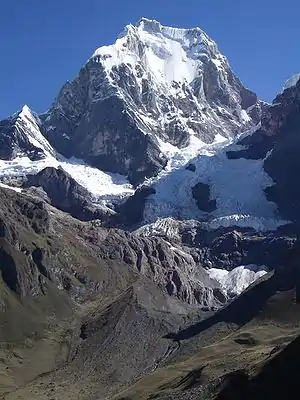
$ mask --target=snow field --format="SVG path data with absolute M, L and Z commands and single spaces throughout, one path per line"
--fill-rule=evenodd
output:
M 262 276 L 266 274 L 268 270 L 265 266 L 249 265 L 247 266 L 240 266 L 235 268 L 230 272 L 225 270 L 213 268 L 207 270 L 210 278 L 218 282 L 220 286 L 225 292 L 227 294 L 239 295 L 248 287 L 254 282 Z

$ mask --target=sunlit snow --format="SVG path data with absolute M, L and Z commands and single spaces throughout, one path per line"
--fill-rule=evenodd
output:
M 265 266 L 249 265 L 247 266 L 240 266 L 235 268 L 230 272 L 222 269 L 212 268 L 207 271 L 211 279 L 213 279 L 219 283 L 221 287 L 226 293 L 230 294 L 239 295 L 249 286 L 259 278 L 266 274 L 268 270 Z
M 42 134 L 37 124 L 37 117 L 34 117 L 31 111 L 27 105 L 25 105 L 19 114 L 16 123 L 17 128 L 19 124 L 25 124 L 26 128 L 27 137 L 31 144 L 36 147 L 42 149 L 47 156 L 54 156 L 55 152 L 50 144 L 47 140 Z
M 18 193 L 21 193 L 22 191 L 22 189 L 17 187 L 10 186 L 1 182 L 0 183 L 0 187 L 7 188 L 5 189 L 10 189 Z
M 300 74 L 296 74 L 290 78 L 286 81 L 284 85 L 283 90 L 285 90 L 294 86 L 297 84 L 300 78 Z
M 138 52 L 136 48 L 138 40 L 144 44 L 145 51 L 143 55 L 143 61 L 144 65 L 149 67 L 147 71 L 157 83 L 170 85 L 173 81 L 180 82 L 187 81 L 189 84 L 197 76 L 197 72 L 202 63 L 198 56 L 203 53 L 203 45 L 212 49 L 212 53 L 216 54 L 213 60 L 218 69 L 227 61 L 225 57 L 217 52 L 217 45 L 201 29 L 197 28 L 189 30 L 185 29 L 166 27 L 161 25 L 156 21 L 143 18 L 137 26 L 129 25 L 125 28 L 124 34 L 113 45 L 100 47 L 94 53 L 92 57 L 96 61 L 97 57 L 101 57 L 101 61 L 107 70 L 110 71 L 112 67 L 122 64 L 129 64 L 134 68 L 139 61 Z
M 109 199 L 117 197 L 121 198 L 129 195 L 134 192 L 133 188 L 124 176 L 117 174 L 103 172 L 86 164 L 84 161 L 74 158 L 67 159 L 61 155 L 57 154 L 45 137 L 42 134 L 37 124 L 37 120 L 28 107 L 24 106 L 18 116 L 16 124 L 25 124 L 28 139 L 34 146 L 41 149 L 46 156 L 42 159 L 35 161 L 30 160 L 27 156 L 21 155 L 9 161 L 4 160 L 0 160 L 0 177 L 16 177 L 25 176 L 29 174 L 36 174 L 43 169 L 47 167 L 61 167 L 66 171 L 80 184 L 90 191 L 97 199 L 102 200 Z
M 61 156 L 57 158 L 50 157 L 37 161 L 32 161 L 27 157 L 18 157 L 11 161 L 0 160 L 0 177 L 6 177 L 10 176 L 14 177 L 25 176 L 29 174 L 36 174 L 43 169 L 47 167 L 53 167 L 57 168 L 60 166 L 72 176 L 76 181 L 87 189 L 96 197 L 100 199 L 128 196 L 134 192 L 134 190 L 125 177 L 118 174 L 106 173 L 88 165 L 81 160 L 75 158 L 67 159 Z
M 286 222 L 278 218 L 276 204 L 267 200 L 264 191 L 266 187 L 271 186 L 273 182 L 263 169 L 263 160 L 248 160 L 243 158 L 234 160 L 227 159 L 226 150 L 230 150 L 230 145 L 235 146 L 235 141 L 227 140 L 220 136 L 216 137 L 215 142 L 209 145 L 202 142 L 196 136 L 191 136 L 191 142 L 188 147 L 180 149 L 160 141 L 161 151 L 165 153 L 169 159 L 167 166 L 157 177 L 148 180 L 148 184 L 152 184 L 157 193 L 149 197 L 146 203 L 144 214 L 144 223 L 152 223 L 159 219 L 171 217 L 178 219 L 196 219 L 207 222 L 207 229 L 214 229 L 231 226 L 250 227 L 259 231 L 273 230 Z M 210 214 L 200 211 L 192 195 L 192 187 L 200 182 L 209 184 L 211 189 L 211 198 L 216 200 L 216 210 Z M 186 169 L 187 163 L 193 163 L 196 168 L 195 172 Z

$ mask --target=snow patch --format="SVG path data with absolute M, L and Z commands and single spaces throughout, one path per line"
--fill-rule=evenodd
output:
M 1 182 L 0 183 L 0 187 L 1 187 L 12 190 L 18 193 L 21 193 L 22 191 L 22 189 L 20 188 L 7 185 Z
M 300 78 L 300 73 L 296 74 L 289 78 L 285 83 L 283 87 L 283 91 L 284 90 L 288 89 L 296 85 L 298 82 Z
M 27 157 L 18 157 L 10 161 L 0 160 L 0 177 L 11 176 L 15 177 L 24 176 L 31 174 L 36 174 L 43 169 L 47 167 L 52 167 L 57 168 L 60 166 L 73 177 L 76 181 L 87 189 L 97 200 L 108 200 L 116 197 L 121 198 L 128 196 L 134 193 L 134 190 L 125 177 L 118 174 L 106 173 L 88 165 L 84 161 L 74 158 L 68 159 L 58 155 L 57 158 L 50 156 L 37 161 L 32 161 Z
M 96 168 L 90 166 L 82 160 L 73 157 L 69 159 L 63 158 L 60 162 L 61 167 L 67 171 L 76 181 L 89 190 L 93 195 L 99 199 L 103 199 L 115 197 L 126 197 L 133 194 L 134 190 L 132 186 L 124 176 L 114 173 L 106 173 Z
M 222 69 L 222 61 L 220 59 L 216 58 L 214 59 L 212 59 L 212 61 L 218 69 Z
M 38 125 L 39 119 L 31 111 L 28 106 L 24 106 L 17 117 L 16 124 L 17 128 L 25 130 L 28 140 L 36 147 L 41 149 L 45 155 L 43 159 L 35 161 L 31 161 L 27 156 L 20 156 L 10 161 L 0 160 L 0 176 L 24 176 L 30 174 L 36 174 L 43 169 L 47 167 L 52 167 L 57 168 L 60 166 L 67 172 L 80 184 L 84 187 L 99 200 L 111 199 L 117 197 L 121 198 L 128 196 L 134 192 L 133 188 L 126 179 L 126 178 L 118 174 L 106 173 L 90 166 L 80 159 L 72 158 L 68 159 L 56 153 L 48 141 L 42 134 Z M 65 133 L 64 137 L 69 138 Z M 49 128 L 54 129 L 51 125 Z
M 240 115 L 241 115 L 241 119 L 245 122 L 246 122 L 246 123 L 251 121 L 251 118 L 250 117 L 245 110 L 242 109 Z
M 215 230 L 220 228 L 225 227 L 225 228 L 230 227 L 251 228 L 258 232 L 265 232 L 275 230 L 279 227 L 288 223 L 288 221 L 272 218 L 257 217 L 252 215 L 244 215 L 239 214 L 235 215 L 230 215 L 214 219 L 208 222 L 203 224 L 207 230 Z
M 170 218 L 163 219 L 159 218 L 156 222 L 149 224 L 144 225 L 137 229 L 135 232 L 138 236 L 146 237 L 157 236 L 164 236 L 168 238 L 169 240 L 173 239 L 177 239 L 179 236 L 179 229 L 180 227 L 179 222 L 174 219 Z
M 207 271 L 211 279 L 212 279 L 218 282 L 223 290 L 228 294 L 238 295 L 242 293 L 248 287 L 259 278 L 268 273 L 268 270 L 265 266 L 249 265 L 247 266 L 240 266 L 235 268 L 229 272 L 225 270 L 213 268 Z

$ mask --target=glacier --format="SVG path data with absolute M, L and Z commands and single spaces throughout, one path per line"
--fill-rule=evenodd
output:
M 230 272 L 225 270 L 214 268 L 207 270 L 209 277 L 219 283 L 221 287 L 227 295 L 238 295 L 242 293 L 248 287 L 254 282 L 261 277 L 268 273 L 268 270 L 265 266 L 249 265 L 247 266 L 239 266 L 235 268 Z
M 207 229 L 215 229 L 232 226 L 251 227 L 258 231 L 276 230 L 280 226 L 288 222 L 279 218 L 276 204 L 268 201 L 263 190 L 274 184 L 263 168 L 263 160 L 236 159 L 232 160 L 227 158 L 226 152 L 240 147 L 237 143 L 241 137 L 253 134 L 253 129 L 233 139 L 227 139 L 219 135 L 212 144 L 206 144 L 194 136 L 191 136 L 191 142 L 189 146 L 183 149 L 179 149 L 166 143 L 160 142 L 161 149 L 169 159 L 167 166 L 158 176 L 147 180 L 146 184 L 151 186 L 156 190 L 156 194 L 150 196 L 146 203 L 144 213 L 144 223 L 149 224 L 161 219 L 172 218 L 186 220 L 196 219 L 204 222 Z M 216 210 L 211 213 L 206 213 L 200 210 L 192 196 L 192 187 L 200 182 L 209 184 L 211 189 L 211 198 L 216 200 Z M 196 168 L 195 172 L 189 171 L 185 166 L 192 162 Z

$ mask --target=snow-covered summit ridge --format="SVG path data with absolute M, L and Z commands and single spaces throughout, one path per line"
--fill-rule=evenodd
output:
M 139 129 L 152 137 L 157 137 L 172 144 L 183 146 L 189 144 L 191 135 L 195 135 L 206 143 L 211 143 L 218 134 L 228 138 L 232 137 L 258 123 L 260 108 L 256 95 L 244 87 L 240 80 L 235 76 L 225 56 L 221 54 L 215 42 L 200 28 L 187 29 L 164 26 L 157 21 L 144 18 L 135 25 L 127 25 L 114 44 L 98 48 L 88 62 L 88 70 L 92 70 L 93 88 L 90 92 L 93 104 L 100 102 L 113 95 L 122 100 L 126 108 L 133 116 Z
M 137 24 L 136 26 L 139 31 L 143 31 L 152 34 L 160 35 L 164 36 L 169 39 L 175 40 L 181 43 L 185 48 L 189 48 L 194 47 L 200 44 L 203 45 L 211 45 L 215 51 L 218 51 L 217 45 L 202 29 L 198 27 L 192 28 L 182 28 L 165 26 L 161 25 L 158 21 L 154 20 L 150 20 L 146 18 L 142 18 Z
M 300 78 L 300 73 L 296 74 L 289 78 L 285 83 L 283 87 L 283 91 L 284 90 L 288 89 L 296 85 L 298 82 Z
M 146 66 L 149 73 L 159 82 L 169 83 L 186 81 L 189 83 L 198 76 L 201 65 L 207 57 L 211 58 L 215 64 L 217 68 L 221 68 L 223 63 L 227 64 L 226 58 L 219 53 L 216 43 L 212 40 L 199 28 L 187 29 L 168 27 L 162 25 L 157 21 L 143 18 L 135 25 L 127 25 L 124 31 L 113 45 L 100 47 L 96 50 L 91 58 L 100 57 L 106 68 L 110 70 L 113 66 L 123 64 L 121 63 L 129 64 L 134 67 L 140 60 Z
M 29 107 L 29 106 L 25 104 L 19 112 L 18 115 L 21 117 L 32 117 L 33 115 L 33 113 Z

